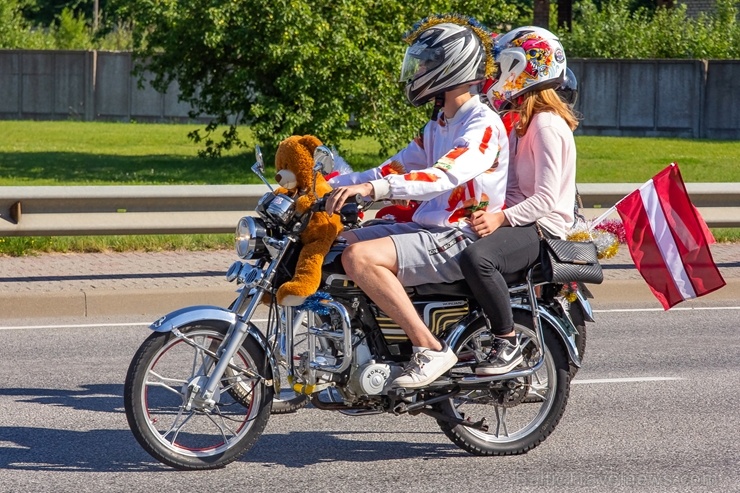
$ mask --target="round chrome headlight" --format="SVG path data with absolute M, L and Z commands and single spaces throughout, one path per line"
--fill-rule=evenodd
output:
M 243 259 L 251 259 L 256 257 L 265 250 L 264 242 L 260 241 L 266 236 L 266 228 L 262 220 L 249 217 L 242 217 L 238 223 L 235 234 L 235 247 L 237 255 Z

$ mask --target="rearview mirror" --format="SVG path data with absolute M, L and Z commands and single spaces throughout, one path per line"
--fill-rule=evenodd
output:
M 256 144 L 255 149 L 256 164 L 256 168 L 260 173 L 264 173 L 264 162 L 263 157 L 260 146 Z
M 334 165 L 334 156 L 331 150 L 326 146 L 317 146 L 313 156 L 315 165 L 314 166 L 314 171 L 320 171 L 322 175 L 326 175 L 332 172 Z
M 264 162 L 261 150 L 257 144 L 255 150 L 256 162 L 251 168 L 251 169 L 268 187 L 271 191 L 275 190 L 273 188 L 264 175 Z

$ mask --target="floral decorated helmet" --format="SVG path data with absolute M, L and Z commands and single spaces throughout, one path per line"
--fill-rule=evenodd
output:
M 408 99 L 414 106 L 419 106 L 449 90 L 467 83 L 472 84 L 481 81 L 492 72 L 493 62 L 491 54 L 492 45 L 490 33 L 472 18 L 455 15 L 440 15 L 422 19 L 404 36 L 404 40 L 410 45 L 406 51 L 402 65 L 400 79 L 405 85 L 405 92 Z
M 496 73 L 483 87 L 489 101 L 495 109 L 499 109 L 519 96 L 531 91 L 559 87 L 565 78 L 567 64 L 564 50 L 557 36 L 545 29 L 533 26 L 519 27 L 494 39 L 494 50 L 497 69 Z

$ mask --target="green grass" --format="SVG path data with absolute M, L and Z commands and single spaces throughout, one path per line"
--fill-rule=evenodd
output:
M 260 183 L 248 169 L 254 161 L 252 148 L 233 151 L 219 159 L 203 159 L 196 157 L 200 146 L 187 139 L 187 133 L 200 127 L 196 124 L 140 124 L 85 122 L 0 121 L 0 185 L 12 186 L 31 185 L 66 185 L 221 184 Z M 686 182 L 740 182 L 740 141 L 713 141 L 699 140 L 578 136 L 578 183 L 644 182 L 672 161 L 677 161 Z M 379 146 L 369 138 L 343 143 L 343 157 L 358 171 L 381 163 L 383 157 L 378 154 Z M 251 143 L 251 135 L 246 131 L 245 140 Z
M 190 131 L 200 128 L 197 124 L 138 124 L 87 122 L 0 121 L 0 186 L 85 185 L 243 184 L 262 182 L 249 170 L 255 160 L 253 144 L 247 149 L 234 150 L 217 159 L 199 158 L 197 153 L 201 146 L 190 141 L 187 136 Z M 379 145 L 369 139 L 363 139 L 349 144 L 342 154 L 357 169 L 367 169 L 380 163 Z M 273 163 L 266 163 L 268 176 L 274 175 Z M 242 138 L 251 143 L 251 134 L 246 130 Z
M 233 151 L 219 159 L 201 159 L 196 156 L 200 147 L 187 138 L 188 132 L 202 127 L 197 124 L 141 124 L 133 123 L 0 121 L 0 186 L 87 185 L 236 184 L 260 182 L 249 170 L 255 159 L 252 148 Z M 673 161 L 677 161 L 686 182 L 740 182 L 740 142 L 673 139 L 577 136 L 576 140 L 578 151 L 578 183 L 642 183 Z M 108 251 L 231 248 L 231 235 L 164 235 L 159 236 L 31 237 L 0 238 L 0 254 L 19 255 L 40 252 Z M 343 142 L 342 156 L 358 171 L 380 163 L 384 157 L 379 155 L 379 145 L 370 139 Z M 715 230 L 718 241 L 740 241 L 740 231 L 733 229 Z M 247 142 L 252 142 L 248 130 L 243 136 Z M 273 168 L 268 165 L 268 176 Z
M 643 183 L 674 160 L 679 166 L 685 182 L 740 182 L 740 141 L 717 141 L 680 139 L 607 137 L 579 136 L 576 140 L 578 157 L 577 178 L 578 183 Z
M 43 253 L 86 253 L 140 251 L 147 252 L 180 250 L 189 251 L 196 251 L 233 248 L 235 238 L 230 234 L 193 234 L 191 235 L 136 235 L 114 236 L 79 236 L 57 237 L 0 237 L 0 255 L 19 256 Z

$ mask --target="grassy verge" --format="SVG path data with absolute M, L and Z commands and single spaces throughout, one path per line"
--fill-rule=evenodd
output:
M 236 150 L 217 160 L 199 159 L 196 155 L 199 147 L 187 138 L 187 133 L 200 127 L 196 124 L 140 124 L 85 122 L 0 121 L 0 186 L 222 184 L 261 183 L 248 169 L 254 161 L 253 150 Z M 578 136 L 578 183 L 644 182 L 672 161 L 678 161 L 686 182 L 740 182 L 740 142 Z M 152 235 L 146 236 L 26 237 L 0 238 L 0 255 L 22 255 L 47 252 L 69 252 L 192 250 L 232 247 L 232 235 Z M 369 138 L 342 143 L 342 156 L 358 171 L 381 163 L 378 145 Z M 740 241 L 740 229 L 713 229 L 718 241 Z M 251 138 L 248 132 L 244 136 L 248 142 Z

